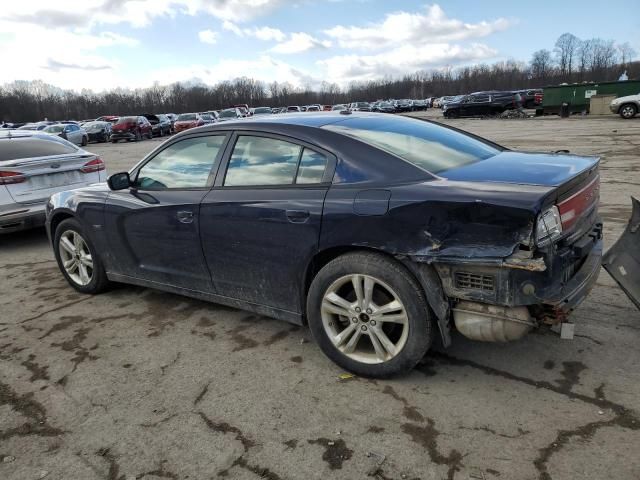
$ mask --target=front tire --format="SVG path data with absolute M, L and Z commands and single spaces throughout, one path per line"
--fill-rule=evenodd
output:
M 633 104 L 625 104 L 620 107 L 619 113 L 620 115 L 623 119 L 630 119 L 634 117 L 637 113 L 637 107 Z
M 59 268 L 68 282 L 73 288 L 82 293 L 93 294 L 99 293 L 108 288 L 109 284 L 104 267 L 96 250 L 80 223 L 75 218 L 69 218 L 59 224 L 54 234 L 54 252 Z
M 433 329 L 430 312 L 423 292 L 419 285 L 403 265 L 380 254 L 364 252 L 342 255 L 324 266 L 312 281 L 307 300 L 307 317 L 312 335 L 324 353 L 339 366 L 358 375 L 366 377 L 385 378 L 410 371 L 424 356 L 432 343 Z

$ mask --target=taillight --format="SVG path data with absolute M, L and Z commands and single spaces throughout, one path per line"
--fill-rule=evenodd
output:
M 0 171 L 0 185 L 5 185 L 21 183 L 27 180 L 23 173 L 12 171 Z
M 600 178 L 598 176 L 579 191 L 557 205 L 561 218 L 563 230 L 566 230 L 572 227 L 586 211 L 590 210 L 592 206 L 599 201 Z
M 90 161 L 84 164 L 82 168 L 79 170 L 83 173 L 90 173 L 105 170 L 105 165 L 103 161 L 99 158 Z

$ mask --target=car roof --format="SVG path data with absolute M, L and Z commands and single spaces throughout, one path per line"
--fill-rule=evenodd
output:
M 347 118 L 360 117 L 379 117 L 379 114 L 365 113 L 342 114 L 327 112 L 318 112 L 316 113 L 294 113 L 284 116 L 262 117 L 258 119 L 249 118 L 241 119 L 234 121 L 226 122 L 222 128 L 228 128 L 232 125 L 245 125 L 250 124 L 255 125 L 262 124 L 290 126 L 296 126 L 319 127 L 346 120 Z M 208 128 L 214 129 L 218 126 L 212 126 Z

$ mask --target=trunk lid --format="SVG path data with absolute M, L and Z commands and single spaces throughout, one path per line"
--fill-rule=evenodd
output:
M 599 163 L 599 158 L 574 155 L 550 153 L 532 153 L 504 151 L 487 159 L 438 173 L 439 176 L 451 180 L 466 181 L 495 182 L 558 187 L 588 171 Z
M 84 167 L 87 163 L 97 159 L 96 155 L 81 150 L 76 154 L 67 154 L 35 158 L 13 160 L 0 163 L 0 172 L 13 172 L 22 174 L 20 181 L 14 183 L 9 182 L 4 185 L 12 198 L 16 203 L 27 204 L 44 202 L 55 192 L 76 188 L 100 181 L 100 173 L 96 168 Z M 10 177 L 4 177 L 5 181 Z

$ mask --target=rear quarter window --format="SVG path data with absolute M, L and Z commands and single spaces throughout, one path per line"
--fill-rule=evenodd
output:
M 0 162 L 20 159 L 41 157 L 45 156 L 69 154 L 76 153 L 77 149 L 69 143 L 56 140 L 54 136 L 52 139 L 30 138 L 5 138 L 0 140 Z

